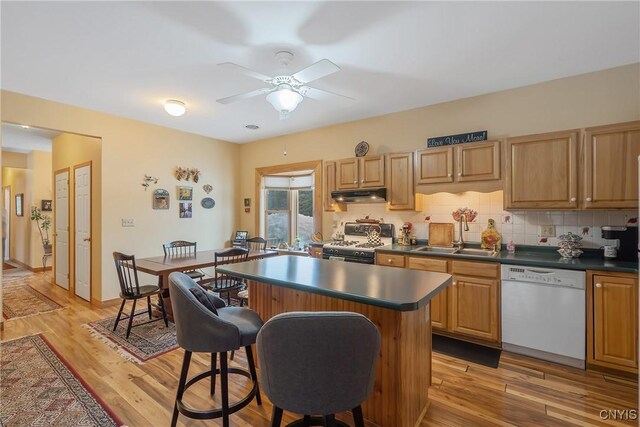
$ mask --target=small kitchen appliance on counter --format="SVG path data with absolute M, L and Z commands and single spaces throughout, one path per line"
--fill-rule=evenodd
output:
M 369 264 L 375 264 L 375 248 L 381 246 L 392 244 L 395 229 L 393 224 L 379 223 L 369 223 L 347 222 L 344 228 L 344 239 L 336 241 L 323 245 L 323 259 L 328 259 Z
M 614 259 L 624 261 L 638 261 L 638 227 L 624 226 L 602 226 L 601 231 L 602 238 L 610 240 L 618 240 L 618 245 L 614 248 L 610 248 L 609 244 L 605 247 L 603 256 L 608 259 Z

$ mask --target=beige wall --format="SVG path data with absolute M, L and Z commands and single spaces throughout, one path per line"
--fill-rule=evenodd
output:
M 53 140 L 52 173 L 66 169 L 69 173 L 69 258 L 70 262 L 69 275 L 70 292 L 75 292 L 75 275 L 74 262 L 75 252 L 74 241 L 75 226 L 73 221 L 75 205 L 74 200 L 75 176 L 75 167 L 91 164 L 91 191 L 92 195 L 91 218 L 91 296 L 93 300 L 101 301 L 102 253 L 102 231 L 101 227 L 102 221 L 102 144 L 99 138 L 64 133 Z
M 29 177 L 28 185 L 31 194 L 31 198 L 25 202 L 25 216 L 30 217 L 31 206 L 35 206 L 40 207 L 43 199 L 52 200 L 52 152 L 32 151 L 28 156 L 28 168 L 30 172 Z M 36 221 L 31 221 L 31 238 L 29 241 L 29 246 L 30 260 L 29 265 L 33 268 L 41 268 L 44 251 L 41 238 Z M 52 215 L 49 213 L 43 212 L 44 215 Z M 49 236 L 51 240 L 51 230 L 49 230 Z M 51 267 L 51 259 L 47 264 Z
M 132 253 L 139 257 L 154 256 L 162 253 L 161 243 L 181 239 L 198 241 L 198 250 L 219 248 L 227 244 L 238 224 L 239 162 L 239 146 L 230 143 L 149 124 L 10 92 L 3 91 L 1 96 L 3 120 L 12 123 L 22 123 L 44 128 L 102 138 L 102 179 L 101 258 L 102 272 L 99 283 L 91 285 L 102 289 L 100 295 L 93 295 L 94 299 L 103 301 L 117 298 L 119 291 L 112 258 L 112 251 Z M 194 186 L 193 219 L 179 219 L 176 188 L 179 184 Z M 171 206 L 169 210 L 152 210 L 152 191 L 157 188 L 167 189 L 171 195 Z M 197 168 L 202 172 L 199 183 L 177 181 L 172 173 L 177 166 Z M 211 184 L 214 188 L 210 196 L 216 200 L 216 206 L 210 210 L 203 209 L 199 202 L 206 195 L 202 189 L 203 184 Z M 141 186 L 145 173 L 159 178 L 158 184 L 150 186 L 147 191 Z M 121 227 L 121 218 L 134 218 L 134 228 Z M 154 284 L 155 278 L 143 275 L 140 280 Z M 158 114 L 165 114 L 158 104 Z
M 637 97 L 640 92 L 640 64 L 626 66 L 436 105 L 264 140 L 240 146 L 243 163 L 241 178 L 241 190 L 236 203 L 246 197 L 254 198 L 254 170 L 258 167 L 320 159 L 328 160 L 353 157 L 355 144 L 365 139 L 370 145 L 369 154 L 408 151 L 424 147 L 427 137 L 453 134 L 486 129 L 490 139 L 635 120 L 640 119 L 640 104 Z M 254 233 L 255 212 L 241 214 L 240 227 Z M 329 237 L 332 227 L 332 213 L 324 213 L 322 235 Z M 288 156 L 282 154 L 286 144 Z
M 28 169 L 3 167 L 2 170 L 2 186 L 11 186 L 10 226 L 10 234 L 9 253 L 10 259 L 15 260 L 26 265 L 30 265 L 31 261 L 30 256 L 31 249 L 30 244 L 32 237 L 32 229 L 29 217 L 29 201 L 31 198 L 31 191 L 28 185 L 32 172 Z M 16 216 L 15 196 L 21 193 L 24 195 L 23 200 L 23 217 Z
M 23 168 L 27 168 L 27 164 L 28 160 L 27 158 L 27 154 L 23 153 L 12 152 L 6 151 L 2 151 L 2 166 L 4 167 Z

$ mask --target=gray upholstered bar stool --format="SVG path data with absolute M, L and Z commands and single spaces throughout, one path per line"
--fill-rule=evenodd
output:
M 380 347 L 380 334 L 375 325 L 363 315 L 349 312 L 290 312 L 275 316 L 266 322 L 258 334 L 257 348 L 260 365 L 259 378 L 264 392 L 273 404 L 272 427 L 280 426 L 283 410 L 305 415 L 303 420 L 297 421 L 290 425 L 347 425 L 333 419 L 336 413 L 352 410 L 356 426 L 365 427 L 360 404 L 367 399 L 373 388 L 375 377 L 375 367 Z
M 213 294 L 206 291 L 192 279 L 185 274 L 176 272 L 169 275 L 169 286 L 178 343 L 185 351 L 171 425 L 176 425 L 179 414 L 196 419 L 223 418 L 223 426 L 229 426 L 229 415 L 248 405 L 255 396 L 258 405 L 262 405 L 251 345 L 256 342 L 256 337 L 263 323 L 258 314 L 248 308 L 238 307 L 226 307 L 224 301 Z M 219 372 L 221 380 L 221 407 L 204 410 L 193 409 L 182 402 L 184 393 L 190 386 L 205 378 L 211 378 L 211 394 L 215 394 L 215 379 Z M 252 380 L 252 388 L 241 400 L 229 405 L 228 392 L 228 374 L 239 374 Z M 200 352 L 211 353 L 211 369 L 187 379 L 192 352 Z M 250 371 L 238 368 L 229 368 L 227 364 L 227 352 L 244 346 Z M 216 368 L 218 352 L 220 356 L 220 369 Z

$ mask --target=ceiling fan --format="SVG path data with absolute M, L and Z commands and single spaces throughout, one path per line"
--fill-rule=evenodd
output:
M 279 113 L 280 119 L 286 119 L 289 115 L 305 97 L 320 100 L 325 100 L 333 98 L 354 99 L 327 91 L 306 86 L 306 84 L 334 73 L 341 70 L 338 66 L 327 59 L 323 59 L 291 75 L 279 75 L 271 77 L 230 62 L 218 64 L 219 66 L 236 70 L 250 77 L 260 80 L 269 85 L 268 87 L 216 100 L 223 105 L 268 93 L 266 99 Z M 285 69 L 293 58 L 293 54 L 286 51 L 276 52 L 276 58 Z

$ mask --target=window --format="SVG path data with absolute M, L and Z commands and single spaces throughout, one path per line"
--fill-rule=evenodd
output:
M 270 244 L 275 244 L 281 242 L 294 243 L 298 240 L 302 246 L 309 242 L 314 231 L 314 202 L 313 173 L 309 171 L 301 171 L 297 175 L 275 175 L 265 176 L 263 180 L 264 187 L 265 215 L 265 234 Z

